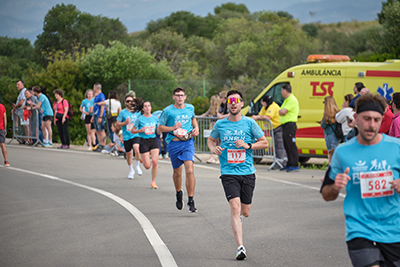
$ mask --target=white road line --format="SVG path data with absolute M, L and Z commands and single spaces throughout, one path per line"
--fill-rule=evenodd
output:
M 131 213 L 140 224 L 145 234 L 156 253 L 162 266 L 169 267 L 173 267 L 178 266 L 169 250 L 158 234 L 157 232 L 151 223 L 143 213 L 130 203 L 123 199 L 109 192 L 99 189 L 70 181 L 53 176 L 49 175 L 21 169 L 12 167 L 6 167 L 0 166 L 1 167 L 34 175 L 62 182 L 86 189 L 100 194 L 105 196 L 111 199 L 116 202 L 122 206 Z

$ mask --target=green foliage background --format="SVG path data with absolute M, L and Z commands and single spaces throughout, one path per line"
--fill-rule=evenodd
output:
M 91 15 L 80 11 L 72 4 L 58 4 L 49 10 L 44 19 L 43 31 L 33 45 L 26 39 L 0 37 L 0 99 L 9 112 L 12 108 L 11 103 L 15 102 L 18 94 L 15 84 L 17 80 L 24 79 L 26 87 L 38 85 L 47 89 L 47 93 L 54 102 L 53 90 L 59 88 L 64 89 L 65 97 L 73 106 L 74 115 L 69 127 L 72 142 L 82 144 L 87 134 L 80 118 L 79 107 L 86 90 L 93 87 L 94 82 L 100 82 L 107 97 L 109 90 L 116 90 L 122 99 L 129 90 L 135 90 L 137 97 L 151 101 L 153 110 L 162 109 L 173 102 L 172 91 L 177 86 L 185 87 L 188 101 L 195 105 L 197 114 L 203 113 L 208 109 L 210 97 L 220 91 L 233 89 L 242 90 L 246 103 L 253 98 L 277 75 L 291 66 L 304 63 L 309 54 L 345 54 L 358 61 L 382 61 L 400 57 L 400 4 L 398 0 L 382 1 L 382 8 L 375 21 L 363 22 L 354 21 L 327 24 L 317 23 L 300 24 L 290 13 L 263 10 L 251 13 L 244 4 L 227 3 L 214 7 L 214 12 L 202 17 L 187 11 L 177 11 L 164 18 L 149 22 L 145 31 L 128 34 L 125 26 L 117 19 Z M 9 128 L 13 125 L 8 111 Z M 57 130 L 54 126 L 54 137 L 57 138 Z

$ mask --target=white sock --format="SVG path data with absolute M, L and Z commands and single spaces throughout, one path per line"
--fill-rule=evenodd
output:
M 135 164 L 137 164 L 134 166 L 138 167 L 140 163 L 140 161 L 135 160 Z
M 129 164 L 129 168 L 131 172 L 134 172 L 133 165 L 132 163 L 130 166 Z

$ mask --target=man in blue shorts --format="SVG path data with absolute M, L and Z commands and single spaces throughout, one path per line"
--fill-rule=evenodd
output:
M 102 87 L 100 83 L 95 83 L 93 87 L 94 95 L 95 95 L 94 100 L 93 112 L 93 116 L 91 120 L 91 123 L 93 123 L 95 127 L 96 134 L 99 144 L 95 150 L 92 150 L 96 152 L 101 152 L 104 148 L 106 144 L 105 123 L 105 121 L 106 105 L 99 105 L 98 103 L 105 101 L 105 97 L 103 93 L 102 92 Z
M 140 144 L 140 138 L 138 133 L 133 134 L 131 131 L 136 121 L 140 115 L 140 111 L 134 112 L 134 100 L 132 96 L 128 93 L 125 98 L 125 104 L 126 108 L 122 110 L 119 114 L 117 118 L 116 124 L 118 127 L 122 127 L 123 135 L 124 146 L 126 153 L 126 158 L 129 168 L 128 179 L 133 179 L 135 172 L 133 165 L 133 153 L 132 148 L 135 153 L 135 167 L 137 175 L 142 175 L 142 171 L 139 166 L 140 162 L 139 160 L 140 154 L 139 148 Z
M 185 167 L 186 175 L 186 188 L 188 195 L 188 203 L 187 205 L 189 212 L 197 212 L 193 199 L 195 188 L 195 179 L 193 166 L 195 153 L 193 136 L 197 136 L 199 134 L 197 121 L 195 117 L 194 107 L 193 105 L 184 103 L 186 99 L 185 89 L 178 87 L 174 89 L 173 100 L 174 98 L 175 103 L 165 108 L 159 118 L 159 128 L 161 132 L 168 132 L 167 138 L 166 140 L 168 144 L 168 151 L 173 168 L 173 179 L 176 191 L 176 205 L 177 209 L 181 210 L 183 206 L 182 197 L 184 192 L 181 190 L 182 178 L 182 163 Z
M 356 103 L 356 114 L 354 114 L 355 124 L 358 129 L 359 133 L 356 137 L 338 147 L 333 154 L 330 167 L 327 171 L 321 190 L 324 200 L 328 201 L 335 200 L 338 196 L 342 188 L 346 187 L 346 195 L 343 206 L 346 224 L 346 240 L 351 261 L 353 265 L 358 267 L 400 266 L 400 176 L 400 140 L 383 134 L 378 133 L 386 105 L 384 99 L 378 95 L 367 94 L 359 97 Z
M 243 260 L 247 255 L 243 243 L 242 224 L 241 220 L 245 217 L 249 217 L 255 183 L 255 174 L 256 170 L 253 164 L 253 149 L 264 149 L 268 147 L 268 143 L 262 130 L 253 119 L 241 115 L 241 110 L 243 106 L 243 100 L 241 92 L 234 90 L 230 90 L 227 95 L 227 106 L 229 110 L 229 116 L 216 122 L 208 139 L 207 144 L 211 152 L 219 156 L 221 167 L 221 181 L 224 188 L 225 194 L 230 206 L 231 214 L 231 225 L 238 246 L 236 256 L 236 260 Z M 221 140 L 220 146 L 216 145 L 217 138 Z

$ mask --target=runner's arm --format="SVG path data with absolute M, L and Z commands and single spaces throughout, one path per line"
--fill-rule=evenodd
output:
M 214 154 L 218 155 L 218 156 L 220 155 L 222 150 L 225 150 L 219 146 L 216 146 L 216 139 L 210 136 L 209 136 L 207 140 L 207 144 L 210 151 Z
M 344 173 L 340 173 L 336 175 L 336 177 L 334 181 L 334 183 L 323 186 L 321 190 L 321 193 L 325 201 L 331 201 L 335 200 L 338 196 L 342 188 L 346 187 L 347 184 L 350 179 L 348 175 L 350 169 L 351 168 L 347 167 Z
M 193 129 L 192 132 L 192 136 L 198 136 L 199 132 L 198 125 L 196 118 L 193 118 L 192 121 L 192 125 Z

